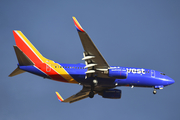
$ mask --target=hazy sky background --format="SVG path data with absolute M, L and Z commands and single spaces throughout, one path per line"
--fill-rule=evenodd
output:
M 167 120 L 179 120 L 180 116 L 180 84 L 179 80 L 180 56 L 180 0 L 127 0 L 107 1 L 103 0 L 99 1 L 95 0 L 85 1 L 73 0 L 69 1 L 55 0 L 39 0 L 35 1 L 19 0 L 0 0 L 0 43 L 1 65 L 0 96 L 0 120 L 69 120 L 67 119 L 84 120 L 100 119 L 107 120 Z M 58 82 L 42 78 L 28 73 L 24 73 L 11 78 L 7 76 L 17 67 L 17 61 L 13 46 L 15 43 L 12 30 L 21 30 L 39 51 L 46 57 L 61 63 L 83 63 L 82 58 L 83 49 L 77 32 L 72 19 L 74 15 L 89 35 L 106 60 L 111 65 L 125 66 L 132 67 L 142 67 L 162 71 L 175 80 L 173 85 L 166 87 L 162 90 L 158 90 L 156 95 L 153 94 L 153 88 L 142 88 L 118 87 L 122 92 L 122 98 L 117 100 L 109 99 L 104 99 L 100 96 L 96 95 L 93 99 L 88 98 L 72 104 L 59 102 L 56 96 L 55 91 L 59 92 L 64 99 L 80 91 L 82 86 L 74 84 L 70 84 Z

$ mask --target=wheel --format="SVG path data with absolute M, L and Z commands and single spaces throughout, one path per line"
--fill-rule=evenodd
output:
M 92 98 L 94 97 L 94 92 L 92 91 L 89 92 L 89 97 Z
M 93 81 L 94 86 L 97 86 L 98 82 L 95 78 Z
M 155 90 L 154 89 L 153 94 L 156 94 L 158 92 Z

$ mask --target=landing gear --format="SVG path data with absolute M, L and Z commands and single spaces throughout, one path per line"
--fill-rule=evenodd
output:
M 89 92 L 89 97 L 92 98 L 94 97 L 94 92 L 92 91 Z
M 154 89 L 153 94 L 156 94 L 157 93 L 156 89 Z
M 95 78 L 93 81 L 94 86 L 97 86 L 98 82 Z
M 92 81 L 91 90 L 89 93 L 89 97 L 92 98 L 94 97 L 94 87 L 97 86 L 98 82 L 97 79 L 95 79 Z

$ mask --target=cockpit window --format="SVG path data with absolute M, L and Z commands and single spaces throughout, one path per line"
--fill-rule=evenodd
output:
M 166 75 L 164 73 L 160 73 L 162 75 Z

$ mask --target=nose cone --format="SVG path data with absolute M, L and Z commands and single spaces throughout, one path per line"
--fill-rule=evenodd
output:
M 172 78 L 170 81 L 169 79 L 169 84 L 173 84 L 175 82 Z
M 175 82 L 172 78 L 168 77 L 165 79 L 167 80 L 167 84 L 170 85 L 174 83 Z

